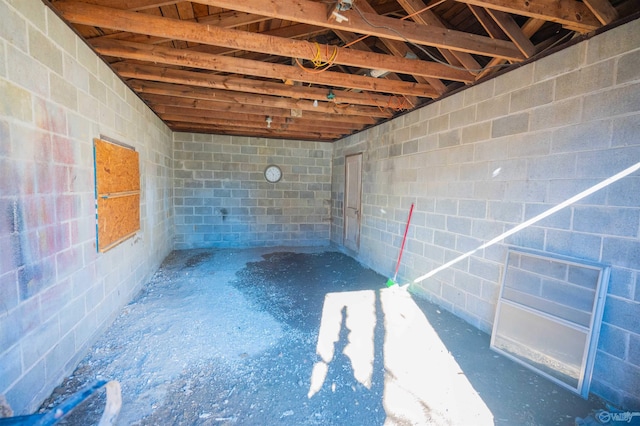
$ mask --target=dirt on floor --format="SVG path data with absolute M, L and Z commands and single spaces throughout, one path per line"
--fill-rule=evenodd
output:
M 604 405 L 596 397 L 587 401 L 489 350 L 489 336 L 449 313 L 397 287 L 386 288 L 386 278 L 366 268 L 342 253 L 313 247 L 309 249 L 199 249 L 173 252 L 138 296 L 123 311 L 75 369 L 42 405 L 41 411 L 50 410 L 78 390 L 98 379 L 115 380 L 121 383 L 123 404 L 117 424 L 129 425 L 573 425 L 575 417 L 585 417 Z M 65 420 L 66 424 L 96 424 L 104 406 L 104 395 L 99 395 L 78 408 Z

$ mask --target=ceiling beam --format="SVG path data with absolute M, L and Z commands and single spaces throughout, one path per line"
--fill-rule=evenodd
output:
M 523 33 L 527 38 L 530 38 L 547 22 L 540 19 L 532 18 L 527 20 L 521 29 Z M 501 68 L 501 65 L 507 62 L 499 58 L 495 58 L 487 64 L 482 72 L 478 74 L 478 79 L 479 79 Z M 485 9 L 469 5 L 471 9 L 477 17 L 483 16 L 484 17 L 478 19 L 485 19 L 493 21 Z M 535 51 L 539 51 L 537 47 Z
M 295 38 L 300 38 L 309 37 L 331 31 L 327 29 L 306 24 L 296 24 L 279 28 L 261 33 L 278 37 Z M 126 32 L 118 32 L 118 33 L 97 37 L 90 38 L 91 41 L 96 41 L 102 39 L 115 39 L 150 44 L 161 44 L 171 41 L 171 39 L 151 36 Z M 230 55 L 241 51 L 237 49 L 232 49 L 216 46 L 200 44 L 194 46 L 185 48 L 185 50 L 197 51 L 202 52 L 223 55 Z
M 262 32 L 260 34 L 286 38 L 305 38 L 329 32 L 330 30 L 320 27 L 304 24 L 296 24 L 288 26 L 282 27 Z M 241 52 L 241 50 L 201 44 L 188 48 L 188 50 L 199 51 L 208 53 L 229 55 L 237 52 Z
M 457 1 L 489 9 L 493 9 L 508 13 L 535 18 L 558 23 L 573 28 L 581 30 L 581 32 L 588 32 L 600 27 L 602 25 L 584 3 L 574 0 L 535 0 L 518 2 L 511 0 L 457 0 Z
M 427 27 L 408 21 L 362 12 L 362 17 L 354 9 L 342 13 L 348 17 L 349 21 L 340 23 L 327 19 L 327 5 L 322 2 L 315 2 L 307 0 L 293 0 L 284 2 L 280 0 L 197 0 L 202 3 L 227 9 L 259 14 L 275 18 L 304 23 L 402 41 L 408 41 L 418 44 L 494 57 L 500 57 L 510 60 L 523 60 L 522 56 L 516 47 L 511 42 L 491 39 L 487 37 L 441 28 Z
M 214 118 L 228 120 L 265 122 L 265 114 L 254 114 L 238 113 L 199 109 L 184 107 L 175 107 L 164 105 L 155 105 L 154 111 L 160 114 L 174 114 L 186 116 L 201 116 L 205 113 Z M 333 120 L 329 121 L 324 121 L 311 118 L 272 116 L 273 123 L 278 124 L 292 123 L 314 125 L 323 125 L 338 129 L 347 133 L 358 130 L 371 123 L 350 123 L 337 121 Z
M 184 0 L 82 0 L 84 3 L 100 5 L 118 9 L 135 11 L 156 8 L 169 5 L 173 5 Z
M 409 54 L 414 54 L 407 46 L 405 42 L 383 38 L 382 37 L 381 41 L 391 53 L 393 55 L 397 57 L 408 57 Z M 415 80 L 420 83 L 429 84 L 440 94 L 444 94 L 447 89 L 446 85 L 441 80 L 430 77 L 425 77 L 418 75 L 413 75 Z M 368 13 L 377 14 L 376 10 L 365 0 L 361 0 L 357 6 L 363 11 Z
M 298 100 L 280 97 L 252 94 L 222 90 L 202 88 L 163 83 L 139 81 L 128 81 L 130 87 L 139 93 L 147 93 L 198 99 L 204 99 L 250 105 L 289 109 L 298 109 L 304 111 L 312 111 L 332 115 L 340 114 L 357 115 L 386 118 L 391 116 L 392 112 L 373 107 L 352 105 L 348 108 L 340 108 L 332 102 L 317 102 L 317 106 L 313 107 L 313 102 L 308 100 Z
M 118 62 L 110 65 L 122 78 L 140 79 L 145 80 L 236 91 L 248 93 L 252 93 L 290 97 L 294 99 L 306 99 L 322 101 L 328 100 L 329 91 L 325 89 L 302 86 L 292 86 L 287 84 L 244 78 L 168 68 L 164 67 L 126 62 Z M 390 104 L 395 105 L 396 97 L 374 93 L 368 93 L 333 90 L 332 93 L 335 97 L 332 102 L 340 104 L 368 105 L 373 106 Z
M 150 94 L 140 94 L 144 100 L 153 105 L 154 110 L 159 105 L 164 105 L 170 107 L 180 107 L 201 109 L 240 114 L 248 114 L 277 117 L 292 118 L 290 109 L 267 107 L 261 107 L 200 99 L 192 99 L 175 96 L 170 96 Z M 345 114 L 330 117 L 332 121 L 336 121 L 363 124 L 373 124 L 377 122 L 376 118 L 364 116 L 356 116 Z M 302 117 L 293 117 L 298 118 L 317 120 L 326 120 L 327 116 L 321 113 L 302 111 Z
M 504 12 L 492 9 L 485 9 L 489 14 L 505 33 L 521 51 L 525 57 L 529 58 L 535 54 L 536 50 L 534 46 L 515 21 L 512 16 Z
M 467 6 L 490 37 L 497 39 L 508 39 L 508 37 L 493 18 L 488 12 L 487 9 L 469 4 Z
M 277 123 L 271 122 L 271 127 L 267 127 L 266 118 L 264 117 L 258 121 L 244 121 L 221 119 L 208 114 L 202 114 L 197 117 L 197 124 L 205 124 L 221 126 L 238 129 L 245 128 L 256 129 L 261 130 L 266 129 L 270 129 L 274 131 L 281 131 L 285 130 L 299 133 L 311 132 L 339 137 L 350 133 L 349 130 L 318 125 L 288 123 L 284 122 Z M 159 113 L 160 118 L 165 121 L 193 123 L 196 117 L 189 115 L 183 115 L 172 113 Z
M 438 28 L 446 28 L 445 25 L 435 13 L 425 8 L 429 7 L 421 0 L 398 0 L 398 2 L 408 14 L 413 15 L 411 19 L 416 23 L 427 26 L 432 26 Z M 477 74 L 481 66 L 469 53 L 440 48 L 439 51 L 450 64 L 457 67 L 464 67 L 472 73 Z
M 203 24 L 214 25 L 223 28 L 233 28 L 244 25 L 260 22 L 271 19 L 263 16 L 234 11 L 226 11 L 220 13 L 190 20 L 189 21 Z M 310 36 L 318 33 L 328 31 L 327 29 L 306 24 L 295 24 L 269 31 L 264 32 L 263 34 L 286 38 Z M 158 44 L 172 40 L 170 38 L 162 37 L 153 37 L 146 35 L 121 31 L 113 34 L 90 38 L 94 40 L 105 38 L 117 39 L 138 42 L 144 42 L 154 44 Z M 190 49 L 207 48 L 210 46 L 195 46 Z M 231 48 L 227 50 L 233 51 Z
M 167 124 L 173 131 L 180 132 L 207 133 L 228 136 L 251 137 L 258 137 L 272 139 L 282 139 L 308 141 L 321 142 L 332 142 L 340 138 L 332 135 L 327 135 L 319 133 L 305 132 L 279 131 L 275 131 L 271 129 L 257 130 L 259 129 L 238 129 L 234 127 L 227 127 L 211 125 L 202 125 L 190 123 L 179 123 L 167 121 Z
M 365 51 L 371 51 L 370 47 L 362 41 L 357 41 L 357 37 L 355 34 L 343 31 L 338 30 L 334 30 L 334 32 L 343 42 L 348 43 L 354 43 L 350 48 L 357 49 Z M 394 73 L 390 73 L 383 77 L 390 80 L 399 81 L 403 81 Z M 414 76 L 414 78 L 418 83 L 427 84 L 431 84 L 424 77 L 418 76 Z M 407 101 L 414 105 L 417 103 L 417 99 L 414 97 L 408 97 Z
M 294 58 L 302 58 L 310 60 L 319 59 L 325 63 L 336 63 L 364 68 L 372 68 L 373 64 L 382 69 L 405 74 L 412 74 L 458 81 L 471 81 L 472 77 L 468 73 L 450 68 L 434 62 L 419 61 L 380 54 L 350 50 L 334 46 L 314 44 L 307 41 L 297 40 L 196 23 L 91 5 L 75 1 L 65 1 L 56 2 L 56 7 L 65 19 L 73 23 L 149 35 L 164 38 L 204 44 Z
M 582 0 L 601 23 L 604 25 L 608 24 L 616 20 L 619 16 L 617 11 L 611 4 L 608 0 Z
M 211 110 L 227 112 L 234 112 L 246 114 L 256 114 L 266 116 L 270 116 L 291 117 L 291 110 L 282 108 L 264 107 L 258 107 L 250 105 L 237 104 L 198 99 L 191 99 L 182 97 L 150 94 L 139 94 L 142 98 L 155 108 L 159 105 L 164 105 L 172 107 L 177 107 L 193 108 L 205 110 Z
M 164 67 L 126 62 L 118 62 L 110 65 L 121 77 L 142 80 L 155 81 L 216 89 L 232 90 L 237 92 L 254 93 L 265 95 L 285 96 L 295 99 L 308 99 L 320 101 L 328 101 L 329 90 L 304 86 L 292 86 L 288 84 L 222 75 L 191 71 L 187 71 Z M 370 106 L 389 105 L 396 106 L 397 100 L 395 96 L 380 95 L 376 93 L 351 92 L 343 90 L 332 90 L 334 97 L 333 102 L 337 104 L 370 105 Z
M 178 49 L 112 40 L 102 40 L 93 47 L 99 54 L 112 57 L 139 60 L 159 64 L 173 65 L 270 78 L 280 80 L 288 80 L 369 91 L 435 98 L 438 94 L 429 86 L 416 83 L 400 82 L 328 71 L 314 74 L 295 66 L 266 63 L 244 59 L 209 54 L 197 52 L 188 52 Z

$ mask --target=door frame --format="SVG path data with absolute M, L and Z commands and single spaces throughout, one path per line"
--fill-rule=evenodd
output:
M 355 244 L 355 251 L 359 251 L 361 231 L 362 205 L 362 187 L 363 159 L 363 152 L 353 153 L 354 154 L 345 155 L 345 173 L 343 201 L 343 245 L 346 249 L 353 250 L 345 244 L 347 233 L 347 204 L 348 178 L 348 159 L 352 157 L 360 157 L 360 162 L 359 160 L 360 167 L 358 179 L 358 197 L 359 201 L 357 217 L 357 236 Z

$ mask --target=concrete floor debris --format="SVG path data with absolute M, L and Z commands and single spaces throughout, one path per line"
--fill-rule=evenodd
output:
M 575 417 L 585 417 L 604 405 L 596 398 L 586 401 L 489 350 L 489 336 L 444 310 L 397 287 L 386 288 L 386 279 L 341 253 L 324 248 L 294 249 L 200 249 L 173 252 L 137 298 L 128 304 L 71 375 L 42 406 L 43 411 L 96 378 L 121 381 L 123 404 L 118 423 L 124 425 L 458 425 L 573 425 Z M 66 424 L 89 424 L 98 420 L 103 406 L 99 400 L 78 408 Z

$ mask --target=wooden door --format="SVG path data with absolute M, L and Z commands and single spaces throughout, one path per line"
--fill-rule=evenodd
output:
M 344 246 L 351 250 L 358 251 L 360 239 L 361 205 L 362 171 L 362 154 L 346 156 L 345 173 L 344 217 Z

